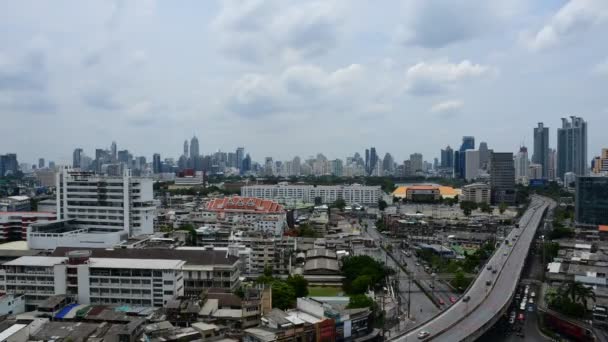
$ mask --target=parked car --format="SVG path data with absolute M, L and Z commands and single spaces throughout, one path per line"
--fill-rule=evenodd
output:
M 417 336 L 419 340 L 420 339 L 423 339 L 431 335 L 430 334 L 428 331 L 423 330 L 419 332 Z
M 463 302 L 465 302 L 465 303 L 469 301 L 470 300 L 470 296 L 468 295 L 467 295 L 463 297 Z
M 440 305 L 444 305 L 445 303 L 443 299 L 439 298 L 438 301 Z
M 452 304 L 456 303 L 456 298 L 452 296 L 451 297 L 450 295 L 449 300 Z

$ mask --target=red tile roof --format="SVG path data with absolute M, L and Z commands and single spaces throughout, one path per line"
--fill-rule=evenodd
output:
M 207 210 L 220 212 L 225 211 L 240 211 L 256 213 L 280 213 L 284 211 L 283 206 L 271 200 L 258 198 L 234 196 L 230 197 L 214 199 L 207 204 Z

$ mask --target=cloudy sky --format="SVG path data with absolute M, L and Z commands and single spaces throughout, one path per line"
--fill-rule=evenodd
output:
M 551 128 L 550 145 L 556 146 L 555 134 L 561 117 L 579 115 L 589 122 L 589 155 L 599 154 L 599 148 L 608 146 L 605 130 L 608 125 L 608 0 L 518 0 L 298 1 L 28 1 L 3 1 L 0 5 L 0 153 L 17 152 L 21 161 L 33 162 L 39 157 L 69 163 L 73 149 L 79 145 L 91 156 L 95 147 L 107 147 L 115 139 L 120 149 L 127 148 L 136 155 L 178 157 L 185 139 L 197 134 L 203 153 L 232 150 L 243 144 L 255 161 L 269 155 L 279 160 L 323 152 L 328 158 L 342 158 L 374 145 L 382 156 L 388 150 L 399 161 L 418 151 L 431 161 L 445 145 L 459 146 L 462 135 L 473 135 L 496 150 L 515 151 L 521 143 L 532 146 L 532 129 L 540 120 Z

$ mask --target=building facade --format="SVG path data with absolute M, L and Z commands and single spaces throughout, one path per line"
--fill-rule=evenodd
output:
M 56 216 L 54 213 L 40 212 L 0 212 L 0 242 L 23 240 L 27 240 L 27 230 L 30 224 L 37 222 L 44 222 L 56 220 Z
M 465 161 L 465 174 L 464 178 L 468 181 L 475 180 L 479 176 L 480 164 L 480 151 L 476 150 L 468 150 L 464 153 L 466 154 Z
M 26 196 L 8 196 L 10 197 L 0 198 L 0 212 L 29 212 L 31 209 L 31 201 L 30 197 Z
M 498 204 L 502 203 L 511 204 L 515 204 L 515 171 L 514 166 L 513 153 L 501 153 L 493 152 L 491 155 L 491 159 L 490 182 L 492 202 L 494 204 Z
M 538 164 L 542 166 L 542 173 L 541 178 L 548 179 L 548 174 L 549 144 L 549 128 L 544 126 L 543 122 L 539 122 L 537 127 L 534 128 L 534 150 L 532 158 L 532 163 Z
M 575 216 L 576 222 L 580 224 L 593 225 L 608 225 L 608 177 L 591 176 L 591 177 L 576 177 Z
M 557 130 L 558 141 L 557 148 L 557 177 L 563 180 L 565 173 L 572 172 L 578 176 L 586 176 L 588 167 L 587 162 L 587 123 L 580 117 L 572 116 L 570 121 L 566 118 L 562 118 L 562 127 Z
M 201 213 L 203 220 L 216 222 L 223 221 L 233 224 L 240 224 L 248 226 L 253 230 L 272 234 L 277 236 L 282 234 L 287 224 L 286 219 L 286 213 L 283 206 L 271 200 L 259 198 L 232 196 L 234 197 L 217 198 L 210 201 Z
M 153 203 L 152 178 L 145 178 L 131 177 L 130 170 L 125 170 L 122 177 L 103 176 L 88 172 L 73 171 L 69 169 L 64 169 L 57 174 L 56 183 L 57 218 L 61 220 L 74 219 L 79 223 L 89 227 L 109 231 L 123 231 L 132 236 L 153 233 L 153 221 L 155 207 Z
M 491 190 L 489 185 L 484 183 L 475 183 L 473 184 L 466 185 L 462 187 L 462 200 L 471 202 L 480 203 L 484 203 L 491 204 Z
M 308 203 L 315 203 L 315 198 L 319 198 L 322 203 L 333 203 L 340 197 L 348 204 L 377 205 L 378 201 L 382 196 L 382 191 L 380 186 L 366 186 L 357 184 L 349 185 L 320 186 L 308 185 L 293 185 L 285 183 L 280 183 L 275 185 L 259 185 L 245 186 L 241 188 L 241 196 L 246 197 L 255 197 L 275 200 L 280 203 L 294 201 L 298 201 Z

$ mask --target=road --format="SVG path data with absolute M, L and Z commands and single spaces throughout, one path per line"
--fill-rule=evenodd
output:
M 407 313 L 408 305 L 408 292 L 411 299 L 411 305 L 408 307 L 411 309 L 410 320 L 402 329 L 409 329 L 426 321 L 439 313 L 440 311 L 413 281 L 410 283 L 408 275 L 400 271 L 400 267 L 396 265 L 393 259 L 387 256 L 383 249 L 376 249 L 373 256 L 399 272 L 399 293 L 401 305 L 401 312 Z M 373 221 L 369 219 L 366 231 L 369 236 L 378 241 L 384 241 L 385 237 L 376 230 Z
M 477 278 L 463 297 L 471 298 L 466 303 L 461 299 L 442 313 L 428 322 L 409 331 L 393 340 L 398 341 L 415 341 L 422 330 L 431 334 L 426 340 L 449 341 L 461 341 L 480 329 L 485 324 L 491 320 L 507 303 L 516 288 L 519 275 L 523 267 L 531 243 L 545 211 L 549 205 L 549 199 L 538 197 L 533 197 L 530 206 L 519 221 L 520 227 L 512 230 L 507 237 L 509 241 L 514 241 L 512 246 L 505 244 L 500 245 L 488 262 L 488 265 L 497 270 L 496 274 L 484 267 L 480 272 Z

